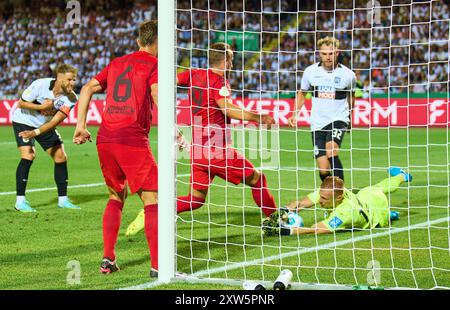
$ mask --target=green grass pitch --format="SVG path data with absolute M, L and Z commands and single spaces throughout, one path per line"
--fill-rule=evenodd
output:
M 182 214 L 177 223 L 177 270 L 213 278 L 275 280 L 281 268 L 289 268 L 294 274 L 293 281 L 305 283 L 367 284 L 368 263 L 373 260 L 379 262 L 381 286 L 423 288 L 450 287 L 449 179 L 450 173 L 449 135 L 446 129 L 356 129 L 345 137 L 340 156 L 344 164 L 347 187 L 356 190 L 377 182 L 387 176 L 386 169 L 390 164 L 408 168 L 415 178 L 412 184 L 406 185 L 391 195 L 391 207 L 400 212 L 400 220 L 393 223 L 391 235 L 387 229 L 339 233 L 335 235 L 294 237 L 261 237 L 259 225 L 261 217 L 259 209 L 254 206 L 250 190 L 242 186 L 235 186 L 218 179 L 214 181 L 206 204 L 195 212 Z M 121 229 L 116 251 L 121 272 L 106 276 L 99 274 L 99 266 L 102 255 L 102 214 L 108 197 L 106 187 L 94 184 L 103 182 L 94 143 L 78 146 L 71 144 L 72 127 L 61 127 L 60 132 L 65 140 L 65 146 L 69 159 L 69 186 L 86 185 L 69 189 L 69 198 L 82 207 L 82 211 L 58 209 L 56 189 L 27 193 L 27 199 L 38 212 L 34 214 L 22 214 L 13 210 L 15 199 L 15 171 L 19 158 L 11 127 L 0 127 L 0 145 L 2 165 L 0 174 L 0 289 L 111 289 L 128 287 L 149 282 L 149 254 L 143 232 L 128 241 L 124 235 L 125 229 L 142 207 L 135 194 L 129 198 L 124 209 Z M 266 145 L 255 145 L 247 143 L 251 134 L 248 130 L 235 132 L 235 144 L 246 145 L 246 156 L 258 155 L 251 161 L 258 167 L 262 166 L 278 205 L 282 205 L 307 193 L 318 184 L 313 157 L 310 134 L 306 128 L 298 130 L 276 129 Z M 37 144 L 37 156 L 30 173 L 28 189 L 54 188 L 53 163 Z M 178 195 L 186 195 L 188 190 L 189 161 L 183 156 L 178 165 Z M 164 289 L 237 289 L 237 286 L 176 283 L 157 287 Z M 81 269 L 81 285 L 66 284 L 71 270 L 67 263 L 74 260 L 79 261 Z M 324 217 L 323 213 L 306 210 L 301 213 L 307 226 Z M 152 147 L 156 155 L 157 129 L 153 128 L 151 135 Z M 431 226 L 423 224 L 434 220 Z

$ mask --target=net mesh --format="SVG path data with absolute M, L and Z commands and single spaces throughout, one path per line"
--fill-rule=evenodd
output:
M 216 177 L 210 186 L 204 205 L 195 211 L 180 213 L 177 218 L 177 269 L 203 279 L 214 278 L 227 279 L 273 281 L 282 269 L 291 269 L 294 283 L 345 285 L 364 285 L 419 288 L 450 288 L 450 237 L 449 222 L 450 212 L 449 133 L 449 6 L 443 1 L 388 0 L 382 1 L 261 1 L 245 0 L 239 1 L 177 0 L 177 72 L 198 68 L 207 68 L 211 43 L 228 42 L 234 50 L 233 68 L 228 77 L 234 103 L 245 109 L 272 115 L 278 124 L 270 130 L 248 122 L 232 121 L 226 126 L 231 129 L 233 147 L 244 154 L 267 178 L 268 186 L 279 207 L 300 199 L 321 185 L 309 128 L 312 99 L 307 96 L 306 103 L 297 113 L 297 127 L 288 127 L 288 120 L 295 112 L 295 100 L 305 68 L 318 61 L 317 41 L 328 35 L 341 41 L 339 61 L 356 73 L 357 83 L 355 90 L 356 103 L 352 113 L 352 131 L 345 136 L 339 155 L 343 163 L 346 188 L 355 192 L 386 179 L 388 166 L 399 166 L 410 172 L 414 178 L 413 182 L 403 185 L 394 193 L 387 194 L 390 210 L 399 212 L 401 218 L 387 227 L 361 230 L 356 229 L 323 235 L 279 236 L 266 237 L 261 234 L 261 220 L 265 216 L 253 201 L 250 186 L 232 184 Z M 192 138 L 192 104 L 186 87 L 177 87 L 177 107 L 178 125 L 187 140 L 195 144 Z M 191 188 L 191 160 L 188 152 L 182 150 L 178 153 L 176 181 L 178 196 L 186 196 Z M 322 221 L 329 215 L 319 206 L 299 212 L 306 226 Z

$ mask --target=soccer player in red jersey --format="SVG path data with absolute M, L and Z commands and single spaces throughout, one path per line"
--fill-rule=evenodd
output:
M 191 100 L 192 132 L 193 141 L 191 151 L 191 188 L 188 196 L 177 197 L 177 212 L 191 211 L 200 208 L 204 203 L 210 184 L 216 176 L 235 184 L 245 183 L 251 187 L 253 199 L 267 217 L 276 210 L 275 200 L 267 187 L 266 177 L 254 167 L 252 163 L 231 146 L 231 138 L 230 131 L 226 127 L 230 119 L 235 119 L 260 123 L 270 127 L 275 122 L 270 115 L 262 115 L 244 110 L 232 102 L 230 86 L 226 78 L 226 70 L 232 70 L 233 52 L 227 43 L 216 43 L 211 46 L 209 53 L 210 69 L 191 69 L 178 74 L 177 79 L 177 85 L 189 87 L 189 96 Z
M 230 133 L 226 126 L 230 118 L 261 123 L 269 126 L 275 123 L 270 115 L 261 115 L 244 110 L 233 103 L 230 97 L 231 93 L 230 86 L 226 78 L 226 71 L 232 69 L 233 52 L 228 44 L 222 43 L 214 43 L 209 51 L 210 69 L 191 69 L 177 75 L 177 85 L 189 87 L 189 96 L 191 100 L 192 130 L 193 141 L 190 149 L 191 157 L 191 186 L 189 195 L 177 198 L 177 213 L 199 209 L 204 204 L 210 184 L 216 176 L 235 184 L 239 184 L 243 182 L 251 187 L 253 199 L 267 217 L 276 210 L 275 200 L 267 187 L 266 177 L 254 167 L 252 163 L 231 146 L 231 140 Z M 144 228 L 144 215 L 141 211 L 133 222 L 129 225 L 126 233 L 127 237 L 134 235 Z M 179 146 L 184 147 L 183 137 L 179 135 Z
M 106 91 L 106 104 L 102 117 L 102 123 L 97 135 L 97 147 L 100 164 L 110 195 L 103 217 L 103 227 L 104 257 L 99 270 L 103 273 L 110 273 L 119 270 L 116 263 L 115 246 L 117 241 L 121 220 L 122 211 L 127 194 L 127 184 L 132 193 L 137 193 L 143 202 L 145 211 L 145 231 L 150 251 L 151 263 L 151 276 L 156 276 L 158 268 L 158 244 L 157 233 L 158 229 L 157 196 L 157 165 L 150 148 L 148 138 L 152 117 L 152 108 L 157 102 L 158 87 L 157 56 L 158 47 L 157 40 L 157 21 L 147 21 L 139 26 L 139 37 L 137 42 L 140 47 L 139 51 L 115 59 L 102 71 L 84 86 L 81 92 L 78 107 L 78 118 L 77 125 L 74 135 L 74 143 L 81 144 L 91 140 L 89 132 L 86 128 L 86 119 L 89 103 L 94 93 Z

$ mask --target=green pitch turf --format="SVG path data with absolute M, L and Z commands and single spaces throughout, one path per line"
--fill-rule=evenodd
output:
M 287 268 L 294 272 L 294 282 L 333 284 L 366 284 L 369 271 L 368 263 L 376 260 L 380 270 L 380 286 L 424 288 L 450 287 L 449 183 L 449 135 L 445 129 L 356 129 L 345 137 L 340 156 L 345 169 L 346 186 L 356 191 L 363 187 L 376 183 L 387 176 L 386 168 L 393 165 L 409 168 L 415 179 L 410 186 L 405 185 L 391 196 L 391 207 L 400 212 L 400 221 L 394 222 L 392 233 L 385 229 L 339 233 L 335 235 L 292 237 L 261 237 L 259 225 L 261 217 L 259 209 L 255 207 L 250 190 L 242 186 L 235 186 L 218 179 L 214 181 L 206 204 L 195 212 L 182 214 L 177 223 L 178 270 L 212 278 L 275 280 L 281 268 Z M 0 145 L 2 165 L 0 174 L 0 289 L 109 289 L 129 287 L 149 282 L 149 259 L 146 240 L 143 232 L 128 241 L 124 235 L 127 226 L 141 209 L 141 204 L 136 196 L 131 196 L 125 205 L 117 250 L 120 272 L 106 276 L 99 274 L 99 266 L 102 255 L 102 215 L 107 199 L 107 188 L 97 184 L 103 182 L 94 143 L 77 147 L 71 143 L 72 127 L 60 127 L 69 161 L 69 181 L 71 186 L 82 186 L 69 189 L 69 196 L 82 210 L 61 210 L 57 208 L 57 194 L 53 178 L 53 163 L 37 144 L 37 156 L 30 173 L 28 189 L 44 189 L 26 194 L 27 198 L 38 213 L 25 215 L 14 210 L 15 171 L 19 158 L 10 127 L 0 127 Z M 266 144 L 250 142 L 256 133 L 250 130 L 233 132 L 236 146 L 246 146 L 246 154 L 257 167 L 262 167 L 277 203 L 283 205 L 309 192 L 319 183 L 315 172 L 310 133 L 305 128 L 298 131 L 284 129 L 269 131 Z M 187 195 L 189 178 L 189 162 L 185 154 L 179 152 L 178 177 L 178 195 Z M 237 289 L 240 287 L 224 285 L 175 283 L 155 288 L 162 289 Z M 301 214 L 307 226 L 323 218 L 323 211 L 304 210 Z M 66 282 L 73 274 L 73 260 L 80 264 L 80 284 L 70 285 Z M 153 129 L 151 135 L 152 145 L 155 155 L 157 130 Z M 258 141 L 265 141 L 267 137 L 261 136 Z

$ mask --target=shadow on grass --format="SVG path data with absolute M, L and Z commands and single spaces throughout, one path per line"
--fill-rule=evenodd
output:
M 122 260 L 122 262 L 120 264 L 120 268 L 123 269 L 129 268 L 131 267 L 138 266 L 143 264 L 148 263 L 148 271 L 150 271 L 150 257 L 148 256 L 143 256 L 142 258 L 131 260 L 126 260 L 128 261 Z

